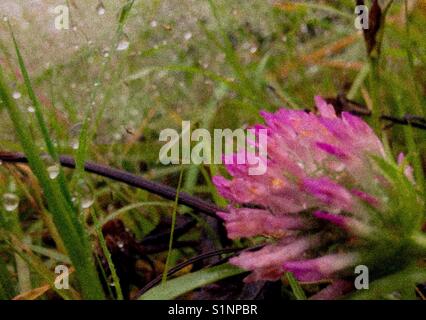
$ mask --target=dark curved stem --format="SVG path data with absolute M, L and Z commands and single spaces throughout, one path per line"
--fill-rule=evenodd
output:
M 92 173 L 101 176 L 138 188 L 145 190 L 169 200 L 174 200 L 177 192 L 174 188 L 160 183 L 151 181 L 126 171 L 99 164 L 93 162 L 87 161 L 84 166 L 86 172 Z M 225 210 L 218 207 L 212 203 L 190 195 L 184 192 L 180 192 L 179 195 L 178 203 L 189 207 L 206 214 L 212 217 L 217 218 L 216 212 Z M 0 160 L 4 162 L 15 163 L 27 163 L 27 159 L 23 153 L 5 152 L 0 151 Z M 73 157 L 64 155 L 60 155 L 60 160 L 61 166 L 74 169 L 75 167 L 75 161 Z

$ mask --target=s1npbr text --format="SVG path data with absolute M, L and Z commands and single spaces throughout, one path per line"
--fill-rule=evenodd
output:
M 253 304 L 216 304 L 205 306 L 179 306 L 179 304 L 175 304 L 174 306 L 170 306 L 168 310 L 168 315 L 174 315 L 178 316 L 180 315 L 193 316 L 197 318 L 203 315 L 258 315 L 258 307 Z

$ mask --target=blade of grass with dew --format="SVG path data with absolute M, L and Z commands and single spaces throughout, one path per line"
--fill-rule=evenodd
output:
M 99 110 L 95 116 L 95 125 L 91 127 L 90 121 L 91 119 L 91 114 L 93 110 L 92 106 L 92 102 L 96 96 L 98 87 L 95 87 L 92 91 L 89 105 L 89 109 L 87 110 L 85 119 L 83 122 L 79 138 L 79 147 L 76 154 L 76 169 L 74 172 L 74 181 L 80 177 L 84 175 L 84 164 L 86 157 L 88 145 L 89 142 L 92 137 L 97 126 L 96 123 L 99 115 L 103 113 L 103 109 L 104 107 Z M 118 25 L 116 33 L 116 37 L 113 42 L 115 47 L 123 33 L 124 26 L 128 18 L 130 12 L 136 0 L 128 0 L 125 5 L 121 8 L 118 19 Z M 101 75 L 103 75 L 107 68 L 109 64 L 105 63 L 99 76 L 98 75 L 98 80 L 101 79 Z M 107 60 L 110 61 L 111 57 L 110 55 Z
M 53 216 L 54 222 L 61 236 L 75 268 L 85 298 L 90 299 L 101 299 L 105 297 L 100 283 L 91 252 L 91 246 L 87 238 L 81 237 L 81 233 L 76 228 L 76 224 L 72 222 L 72 217 L 76 217 L 74 212 L 71 211 L 57 181 L 50 179 L 45 166 L 32 139 L 32 135 L 27 125 L 26 119 L 11 97 L 9 90 L 5 83 L 3 70 L 0 66 L 0 97 L 9 114 L 15 129 L 18 138 L 28 160 L 29 165 L 43 188 L 50 211 Z
M 172 221 L 170 234 L 168 251 L 165 265 L 162 278 L 162 283 L 166 283 L 168 270 L 171 258 L 171 254 L 173 246 L 174 234 L 175 229 L 177 212 L 179 196 L 182 184 L 184 170 L 183 165 L 181 165 L 181 169 L 179 177 L 178 183 L 174 205 L 172 215 Z
M 185 275 L 171 280 L 164 284 L 159 285 L 151 289 L 141 296 L 138 300 L 171 300 L 200 287 L 211 284 L 220 280 L 246 272 L 246 271 L 229 264 L 221 264 L 223 265 L 216 266 L 191 273 Z
M 16 253 L 14 256 L 17 277 L 18 281 L 19 293 L 23 293 L 32 290 L 31 277 L 29 267 L 23 259 Z M 3 208 L 1 208 L 0 212 L 3 216 L 7 217 L 4 225 L 5 229 L 12 234 L 18 239 L 24 242 L 31 240 L 27 237 L 26 237 L 21 227 L 19 219 L 19 215 L 15 214 L 7 214 Z
M 19 48 L 18 42 L 9 23 L 10 31 L 18 60 L 18 62 L 24 81 L 27 91 L 34 108 L 37 121 L 49 154 L 55 162 L 59 163 L 59 156 L 57 151 L 49 134 L 46 123 L 43 116 L 41 105 L 33 89 L 29 74 Z M 59 174 L 57 178 L 59 185 L 65 199 L 64 205 L 66 205 L 69 211 L 75 213 L 70 215 L 71 222 L 72 222 L 82 238 L 86 237 L 85 232 L 78 220 L 71 201 L 71 197 L 65 178 L 62 167 L 59 165 Z M 63 246 L 63 243 L 58 243 L 62 246 Z M 55 235 L 56 231 L 53 235 Z
M 295 296 L 297 300 L 306 300 L 307 298 L 305 293 L 301 287 L 299 283 L 295 278 L 293 274 L 287 271 L 286 276 L 294 295 Z
M 98 238 L 98 240 L 109 267 L 113 281 L 115 290 L 117 297 L 118 300 L 124 300 L 119 278 L 117 274 L 115 266 L 112 260 L 112 258 L 107 246 L 105 239 L 102 233 L 102 228 L 97 217 L 95 210 L 91 210 L 93 220 Z
M 19 46 L 12 28 L 9 22 L 9 27 L 15 49 L 16 54 L 21 73 L 22 74 L 27 91 L 35 111 L 35 115 L 41 132 L 49 154 L 53 158 L 55 162 L 59 162 L 59 156 L 57 151 L 49 134 L 48 128 L 43 116 L 41 105 L 33 89 L 32 85 L 27 68 L 26 68 L 24 60 L 20 51 Z M 71 198 L 65 179 L 62 168 L 61 166 L 58 178 L 63 194 L 71 207 Z

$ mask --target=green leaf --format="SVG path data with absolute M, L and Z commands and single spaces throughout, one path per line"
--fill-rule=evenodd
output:
M 169 281 L 162 285 L 152 288 L 139 298 L 141 300 L 170 300 L 178 297 L 197 288 L 204 286 L 229 277 L 243 273 L 245 271 L 229 264 L 223 264 L 221 265 L 202 270 L 179 277 Z
M 129 0 L 122 8 L 119 15 L 119 24 L 121 28 L 125 23 L 132 8 L 135 1 L 136 0 Z

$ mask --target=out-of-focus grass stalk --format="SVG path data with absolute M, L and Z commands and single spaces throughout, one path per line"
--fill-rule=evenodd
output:
M 97 94 L 97 86 L 92 90 L 90 99 L 89 106 L 84 119 L 79 138 L 79 147 L 77 151 L 76 158 L 76 166 L 75 177 L 77 178 L 81 177 L 84 173 L 84 164 L 86 157 L 90 140 L 93 136 L 96 125 L 97 120 L 103 112 L 103 106 L 97 112 L 97 114 L 93 115 L 95 111 L 92 104 Z M 115 37 L 113 41 L 113 48 L 115 48 L 119 41 L 120 37 L 124 35 L 123 29 L 128 18 L 130 12 L 134 4 L 135 0 L 128 0 L 121 9 L 118 18 L 118 25 Z M 104 74 L 107 69 L 109 65 L 105 63 L 96 81 L 100 80 Z M 94 116 L 94 121 L 94 125 L 91 124 L 92 116 Z M 111 60 L 111 56 L 108 57 L 108 62 Z
M 413 166 L 416 184 L 423 197 L 425 197 L 425 178 L 422 163 L 421 156 L 419 153 L 419 148 L 416 143 L 414 135 L 413 128 L 409 125 L 403 127 L 404 136 L 408 150 L 408 153 L 411 159 Z M 406 107 L 401 96 L 397 96 L 397 105 L 399 116 L 405 116 L 407 108 Z
M 164 284 L 167 280 L 167 275 L 170 262 L 171 258 L 171 252 L 173 247 L 174 235 L 175 228 L 176 222 L 176 218 L 178 205 L 179 195 L 181 189 L 183 177 L 183 165 L 182 165 L 179 177 L 177 189 L 172 216 L 172 221 L 170 235 L 169 242 L 169 246 L 166 261 L 164 268 L 162 279 L 162 283 Z

